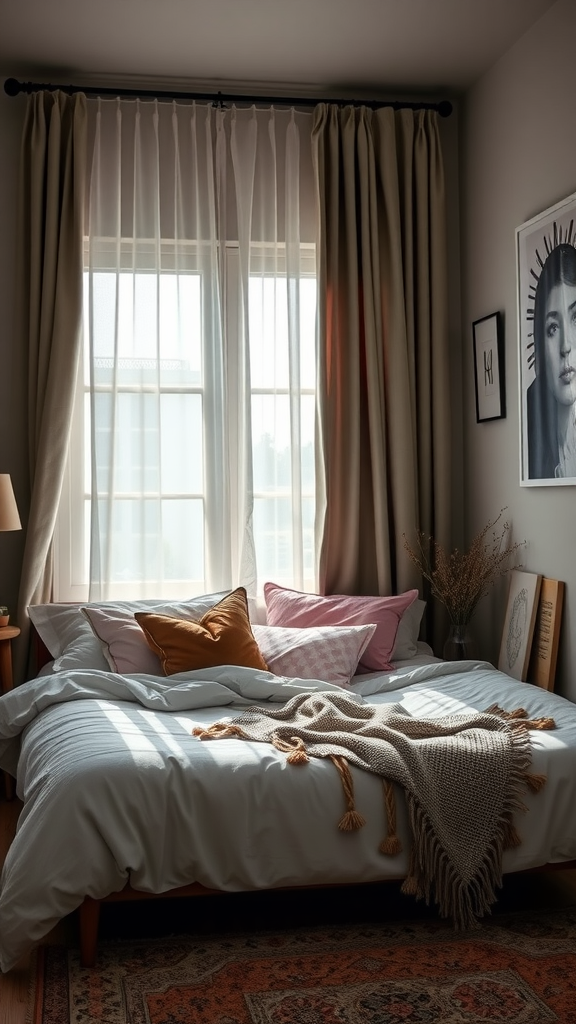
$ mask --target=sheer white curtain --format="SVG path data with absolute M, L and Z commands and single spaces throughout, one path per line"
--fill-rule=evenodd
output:
M 218 109 L 208 105 L 119 100 L 98 102 L 93 111 L 93 155 L 89 196 L 89 227 L 86 245 L 84 395 L 79 414 L 78 466 L 83 466 L 82 492 L 90 600 L 129 596 L 180 596 L 243 584 L 253 594 L 267 577 L 300 588 L 314 589 L 316 561 L 314 538 L 315 494 L 315 207 L 310 143 L 311 115 L 288 110 Z

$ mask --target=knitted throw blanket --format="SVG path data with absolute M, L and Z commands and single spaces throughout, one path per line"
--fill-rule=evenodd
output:
M 494 705 L 485 712 L 430 719 L 413 719 L 401 705 L 360 705 L 344 693 L 323 692 L 297 695 L 277 710 L 248 707 L 232 722 L 194 729 L 194 734 L 204 740 L 231 737 L 269 743 L 287 753 L 290 764 L 305 765 L 311 757 L 330 758 L 341 777 L 347 809 L 338 826 L 345 831 L 363 826 L 364 820 L 355 807 L 353 784 L 349 763 L 383 778 L 388 831 L 380 847 L 382 854 L 394 855 L 401 851 L 396 829 L 393 782 L 403 789 L 407 803 L 412 840 L 408 875 L 403 884 L 403 891 L 436 903 L 441 915 L 452 918 L 457 928 L 471 927 L 496 899 L 495 889 L 502 884 L 502 856 L 504 849 L 521 843 L 512 821 L 515 813 L 525 809 L 521 797 L 525 787 L 536 793 L 545 784 L 545 777 L 530 774 L 531 755 L 529 729 L 554 728 L 553 719 L 528 720 L 523 708 L 507 712 Z

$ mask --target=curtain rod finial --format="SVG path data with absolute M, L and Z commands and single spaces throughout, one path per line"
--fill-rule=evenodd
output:
M 5 80 L 4 86 L 4 90 L 7 95 L 13 97 L 18 95 L 20 91 L 20 83 L 14 78 L 9 78 Z

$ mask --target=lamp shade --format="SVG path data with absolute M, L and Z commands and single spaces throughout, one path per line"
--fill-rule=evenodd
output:
M 13 490 L 10 475 L 8 474 L 0 474 L 0 531 L 13 531 L 21 529 L 21 524 Z

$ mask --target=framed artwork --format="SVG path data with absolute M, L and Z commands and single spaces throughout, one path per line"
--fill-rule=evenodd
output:
M 476 412 L 477 422 L 502 418 L 506 415 L 505 404 L 504 363 L 502 317 L 499 313 L 494 313 L 473 322 L 474 363 Z
M 519 340 L 520 434 L 520 482 L 522 486 L 576 485 L 576 192 L 521 226 L 516 231 Z
M 541 575 L 515 569 L 510 572 L 510 584 L 498 663 L 498 669 L 521 681 L 526 682 L 542 579 Z

